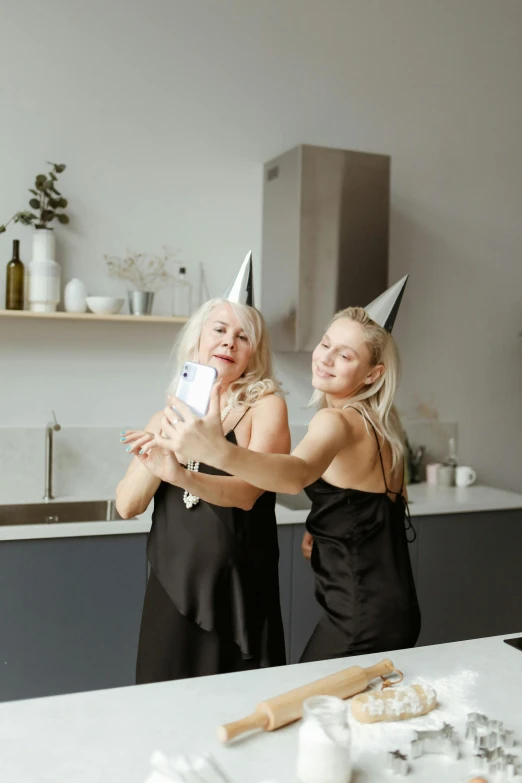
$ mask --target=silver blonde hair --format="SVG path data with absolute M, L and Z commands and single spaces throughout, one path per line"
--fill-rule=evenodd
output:
M 228 400 L 234 409 L 240 409 L 250 405 L 265 395 L 273 393 L 282 393 L 281 385 L 274 375 L 268 332 L 262 315 L 257 309 L 220 298 L 215 298 L 204 303 L 193 315 L 183 328 L 173 348 L 174 368 L 172 380 L 168 389 L 168 395 L 174 394 L 179 376 L 186 361 L 198 361 L 199 344 L 203 328 L 215 308 L 224 304 L 230 305 L 247 337 L 252 350 L 251 356 L 246 369 L 242 376 L 231 384 L 228 391 Z
M 398 413 L 393 403 L 400 377 L 400 358 L 396 344 L 391 334 L 374 322 L 362 307 L 349 307 L 337 313 L 331 323 L 343 318 L 348 318 L 358 323 L 363 327 L 365 342 L 369 350 L 371 367 L 382 364 L 385 370 L 379 378 L 351 398 L 350 404 L 358 408 L 366 420 L 369 419 L 380 437 L 390 445 L 392 457 L 392 472 L 403 463 L 405 450 L 404 433 Z M 321 409 L 327 406 L 326 393 L 315 390 L 308 405 Z

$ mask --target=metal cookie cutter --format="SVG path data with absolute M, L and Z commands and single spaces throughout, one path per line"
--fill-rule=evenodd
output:
M 392 773 L 405 776 L 409 773 L 408 756 L 401 754 L 398 750 L 387 753 L 387 769 Z
M 451 725 L 444 723 L 441 729 L 437 730 L 415 731 L 416 737 L 411 743 L 411 756 L 415 759 L 426 753 L 431 753 L 444 754 L 456 761 L 460 758 L 460 752 L 458 736 Z
M 493 750 L 484 749 L 474 757 L 475 763 L 475 768 L 482 772 L 497 776 L 501 775 L 500 781 L 511 781 L 515 779 L 520 772 L 520 761 L 518 757 L 512 754 L 508 754 L 504 752 L 503 748 L 498 747 Z
M 502 722 L 490 719 L 486 716 L 479 713 L 470 713 L 467 717 L 465 738 L 473 741 L 475 750 L 493 750 L 498 746 L 502 746 L 506 748 L 512 748 L 515 744 L 513 731 L 506 729 Z

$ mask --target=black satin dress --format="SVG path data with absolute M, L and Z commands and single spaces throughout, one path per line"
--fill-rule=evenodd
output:
M 374 428 L 383 476 L 385 491 L 380 493 L 338 488 L 320 478 L 304 490 L 312 501 L 312 508 L 305 527 L 314 538 L 310 561 L 316 578 L 316 597 L 324 612 L 301 657 L 301 662 L 305 662 L 370 653 L 377 653 L 415 646 L 420 632 L 421 619 L 409 554 L 407 531 L 412 529 L 415 538 L 404 494 L 392 492 L 387 486 L 383 462 L 377 435 Z
M 188 510 L 183 501 L 184 490 L 162 481 L 154 497 L 153 521 L 147 548 L 151 571 L 145 596 L 138 650 L 136 681 L 141 684 L 286 664 L 283 627 L 279 597 L 278 561 L 279 557 L 274 493 L 263 493 L 250 511 L 222 507 L 202 501 Z M 228 475 L 223 472 L 201 464 L 198 472 L 216 475 Z M 226 436 L 229 441 L 237 443 L 233 429 Z

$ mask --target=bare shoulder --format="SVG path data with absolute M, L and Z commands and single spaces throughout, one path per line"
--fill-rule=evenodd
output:
M 258 400 L 251 407 L 251 423 L 249 447 L 254 450 L 288 454 L 290 450 L 290 434 L 287 407 L 284 399 L 275 394 L 269 393 Z
M 332 408 L 323 408 L 316 413 L 309 424 L 309 431 L 314 431 L 325 430 L 330 433 L 335 432 L 341 432 L 345 435 L 348 435 L 352 429 L 352 421 L 346 417 L 344 410 Z
M 366 438 L 370 426 L 369 422 L 372 421 L 360 409 L 352 406 L 350 406 L 340 411 L 350 429 L 352 437 L 352 440 L 360 440 Z
M 254 403 L 251 407 L 253 417 L 257 419 L 263 419 L 267 417 L 276 417 L 279 419 L 287 416 L 287 406 L 285 400 L 280 396 L 274 393 L 264 395 Z

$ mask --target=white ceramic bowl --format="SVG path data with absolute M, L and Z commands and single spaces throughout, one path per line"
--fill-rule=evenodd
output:
M 96 314 L 116 314 L 120 312 L 126 299 L 120 297 L 98 296 L 90 296 L 85 299 L 90 311 Z

